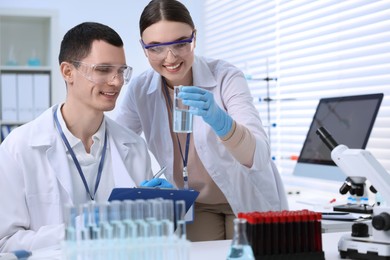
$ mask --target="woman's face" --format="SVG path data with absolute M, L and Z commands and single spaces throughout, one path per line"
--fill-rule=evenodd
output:
M 175 44 L 161 45 L 154 49 L 153 48 L 145 49 L 145 53 L 153 69 L 163 76 L 171 87 L 177 85 L 192 85 L 192 73 L 191 69 L 194 59 L 195 37 L 194 31 L 192 27 L 185 23 L 168 21 L 162 20 L 148 27 L 142 34 L 142 40 L 145 45 L 167 43 L 185 40 L 183 42 Z M 193 34 L 194 38 L 192 43 L 186 42 L 185 41 L 190 39 Z

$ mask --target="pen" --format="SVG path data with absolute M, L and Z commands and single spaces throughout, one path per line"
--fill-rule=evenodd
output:
M 162 167 L 153 177 L 153 179 L 158 178 L 164 173 L 165 173 L 166 167 L 166 166 Z
M 335 215 L 333 216 L 340 215 L 348 215 L 351 213 L 345 212 L 321 212 L 322 215 L 331 215 L 329 216 Z

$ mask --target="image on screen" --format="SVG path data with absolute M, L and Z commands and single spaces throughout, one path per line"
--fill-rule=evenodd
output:
M 344 144 L 350 148 L 361 149 L 365 149 L 381 103 L 384 94 L 371 94 L 369 95 L 350 96 L 330 98 L 324 98 L 320 100 L 315 113 L 300 154 L 294 174 L 297 175 L 316 177 L 317 171 L 321 171 L 321 169 L 310 167 L 310 172 L 303 172 L 302 163 L 315 165 L 335 165 L 331 158 L 331 152 L 315 132 L 320 127 L 325 127 L 338 144 Z M 339 180 L 341 177 L 330 178 Z

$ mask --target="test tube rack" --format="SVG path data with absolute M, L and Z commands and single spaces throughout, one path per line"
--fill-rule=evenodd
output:
M 247 219 L 247 233 L 248 241 L 251 246 L 256 259 L 267 260 L 325 260 L 324 253 L 322 249 L 321 213 L 305 210 L 298 211 L 278 211 L 239 213 L 237 217 Z
M 89 202 L 78 207 L 70 206 L 65 206 L 65 239 L 61 246 L 63 260 L 95 259 L 108 260 L 147 260 L 151 259 L 162 260 L 189 260 L 190 243 L 186 238 L 185 227 L 182 216 L 174 216 L 174 206 L 177 214 L 180 208 L 185 208 L 185 201 L 176 201 L 157 198 L 158 199 L 113 201 L 101 203 Z M 174 221 L 176 221 L 176 230 L 174 230 Z
M 166 238 L 161 237 L 159 238 L 147 238 L 125 239 L 115 239 L 111 240 L 107 239 L 88 240 L 76 241 L 64 241 L 62 245 L 62 255 L 64 260 L 77 260 L 81 259 L 108 260 L 148 260 L 152 259 L 159 260 L 186 260 L 190 259 L 189 255 L 190 249 L 190 241 L 185 240 L 174 237 Z

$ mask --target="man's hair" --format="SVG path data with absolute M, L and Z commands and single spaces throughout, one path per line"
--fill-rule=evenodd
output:
M 105 25 L 99 23 L 93 22 L 85 22 L 76 26 L 71 29 L 65 34 L 61 43 L 60 51 L 59 56 L 59 61 L 60 65 L 63 61 L 70 62 L 74 60 L 81 60 L 88 56 L 91 50 L 92 44 L 95 40 L 101 40 L 118 47 L 123 47 L 123 42 L 121 38 L 117 32 L 111 28 Z
M 139 23 L 140 34 L 142 38 L 143 31 L 150 26 L 162 20 L 185 23 L 189 25 L 194 29 L 195 27 L 190 13 L 186 7 L 180 2 L 176 0 L 152 0 L 144 9 L 141 15 Z

